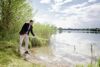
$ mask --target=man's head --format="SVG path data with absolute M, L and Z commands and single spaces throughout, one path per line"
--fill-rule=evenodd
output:
M 29 24 L 30 23 L 31 26 L 34 22 L 33 20 L 30 20 Z

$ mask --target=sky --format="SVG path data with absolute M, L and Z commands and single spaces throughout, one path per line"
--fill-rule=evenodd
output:
M 58 27 L 69 28 L 100 28 L 100 0 L 29 0 L 31 5 L 32 5 L 33 9 L 34 10 L 36 11 L 35 15 L 33 19 L 37 22 L 40 22 L 41 23 L 54 25 Z

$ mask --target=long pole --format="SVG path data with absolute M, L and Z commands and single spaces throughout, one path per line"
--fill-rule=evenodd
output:
M 93 45 L 91 43 L 91 67 L 92 67 L 93 61 Z

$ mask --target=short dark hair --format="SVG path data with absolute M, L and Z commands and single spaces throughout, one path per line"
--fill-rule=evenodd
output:
M 30 22 L 35 22 L 32 20 L 30 20 Z

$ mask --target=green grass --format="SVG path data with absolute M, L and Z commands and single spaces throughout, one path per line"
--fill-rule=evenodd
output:
M 50 37 L 54 32 L 55 34 L 56 28 L 53 26 L 52 26 L 45 24 L 36 23 L 33 25 L 33 29 L 35 33 L 38 37 L 46 39 Z
M 84 67 L 84 65 L 82 64 L 78 64 L 74 67 Z
M 49 40 L 52 34 L 56 32 L 56 28 L 53 26 L 47 25 L 36 23 L 35 23 L 33 27 L 33 30 L 36 36 L 36 38 L 30 38 L 30 42 L 31 40 L 30 44 L 33 44 L 30 46 L 37 47 L 44 46 L 48 46 Z
M 11 42 L 4 41 L 0 41 L 0 67 L 46 67 L 44 65 L 40 64 L 34 64 L 24 60 L 23 59 L 16 50 L 18 45 L 18 44 L 11 41 Z
M 100 59 L 98 59 L 98 61 L 92 64 L 91 63 L 86 65 L 81 64 L 77 64 L 76 67 L 100 67 Z

